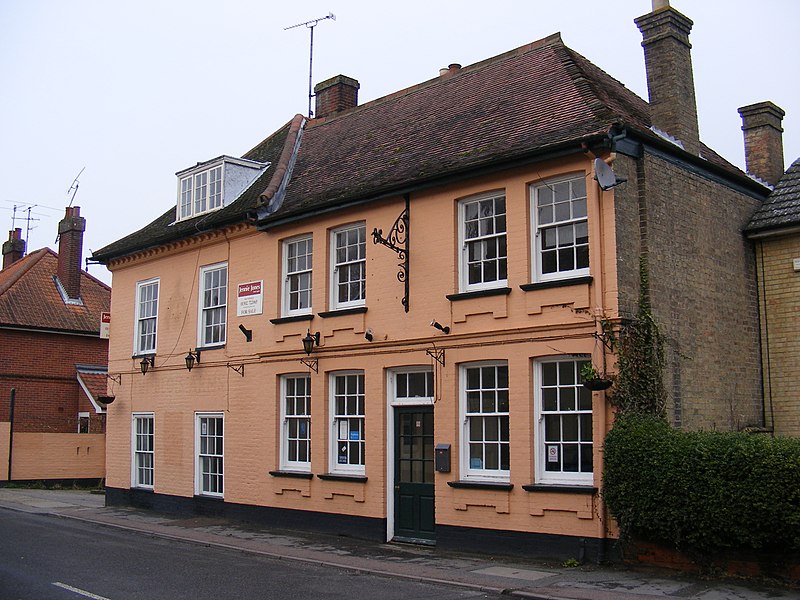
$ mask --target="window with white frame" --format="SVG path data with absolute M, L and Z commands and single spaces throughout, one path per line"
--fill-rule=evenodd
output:
M 402 404 L 416 404 L 425 401 L 433 401 L 435 393 L 434 386 L 434 377 L 433 372 L 429 369 L 422 369 L 406 370 L 404 369 L 393 372 L 394 385 L 393 394 L 394 402 Z
M 362 223 L 337 229 L 332 232 L 331 246 L 332 266 L 333 271 L 331 279 L 331 306 L 332 310 L 361 306 L 365 304 L 366 278 L 366 225 Z
M 581 384 L 580 371 L 583 365 L 589 362 L 588 358 L 570 356 L 536 361 L 534 371 L 536 414 L 538 425 L 536 451 L 536 482 L 563 484 L 582 484 L 591 485 L 593 481 L 593 438 L 592 393 Z
M 226 340 L 227 292 L 227 264 L 219 264 L 203 267 L 200 272 L 200 306 L 198 342 L 199 346 L 204 347 L 224 344 Z
M 90 433 L 90 416 L 89 412 L 78 412 L 78 433 Z
M 198 494 L 216 496 L 223 496 L 224 488 L 223 470 L 224 456 L 223 450 L 224 428 L 224 420 L 222 414 L 197 414 L 196 431 L 197 463 L 196 488 Z
M 532 245 L 534 255 L 532 259 L 534 281 L 557 279 L 589 275 L 589 245 L 586 186 L 584 174 L 570 178 L 545 182 L 543 184 L 531 186 L 531 210 L 535 241 Z
M 286 375 L 281 377 L 281 400 L 282 420 L 281 451 L 281 468 L 291 470 L 310 471 L 311 467 L 311 381 L 309 375 Z
M 179 219 L 186 219 L 221 207 L 223 197 L 222 192 L 223 166 L 219 165 L 208 169 L 188 175 L 179 179 Z
M 159 289 L 159 279 L 153 279 L 146 281 L 138 282 L 136 293 L 136 334 L 134 354 L 151 354 L 156 352 L 157 320 Z
M 506 200 L 504 193 L 495 194 L 463 200 L 459 204 L 461 246 L 460 267 L 461 291 L 474 291 L 505 286 L 507 282 Z
M 333 373 L 330 381 L 331 399 L 332 429 L 331 442 L 333 446 L 331 450 L 331 472 L 363 474 L 365 467 L 365 406 L 364 373 L 360 371 Z
M 510 475 L 509 404 L 508 367 L 506 362 L 494 362 L 463 365 L 460 370 L 461 384 L 461 404 L 463 420 L 462 447 L 461 453 L 464 458 L 463 473 L 465 478 L 508 480 Z
M 149 414 L 133 414 L 132 433 L 132 449 L 133 453 L 132 476 L 132 487 L 152 489 L 154 485 L 154 414 Z
M 289 316 L 307 314 L 312 312 L 312 269 L 313 241 L 311 235 L 285 241 L 283 245 L 283 269 L 284 275 L 283 288 L 283 316 Z

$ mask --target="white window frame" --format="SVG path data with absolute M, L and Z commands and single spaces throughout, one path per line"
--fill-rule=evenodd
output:
M 407 406 L 430 405 L 434 404 L 435 400 L 435 383 L 433 370 L 427 366 L 409 366 L 407 367 L 394 368 L 388 371 L 387 381 L 388 385 L 387 396 L 390 400 L 390 406 Z M 406 391 L 408 388 L 408 376 L 413 376 L 425 375 L 426 380 L 424 384 L 426 389 L 430 394 L 426 396 L 412 396 L 399 394 L 399 388 L 400 380 L 405 378 Z
M 227 262 L 204 266 L 200 269 L 198 303 L 198 317 L 197 346 L 201 348 L 217 347 L 225 345 L 227 332 L 228 268 Z M 225 269 L 225 293 L 221 295 L 216 304 L 212 302 L 207 307 L 205 304 L 205 275 L 210 272 Z M 211 315 L 214 310 L 220 310 L 223 317 L 221 323 L 214 324 L 211 326 L 221 326 L 221 339 L 214 341 L 206 341 L 206 321 L 207 315 Z
M 78 420 L 77 432 L 80 434 L 85 433 L 90 433 L 91 420 L 90 419 L 90 412 L 77 412 Z M 86 418 L 86 431 L 84 432 L 81 431 L 81 420 Z
M 177 220 L 187 219 L 219 209 L 223 206 L 224 168 L 224 163 L 219 163 L 197 171 L 191 171 L 178 179 L 178 195 Z
M 281 415 L 280 454 L 281 458 L 280 465 L 281 470 L 311 472 L 311 448 L 312 444 L 311 431 L 312 424 L 311 407 L 311 379 L 309 375 L 301 373 L 280 375 L 280 397 Z M 306 413 L 297 412 L 297 402 L 294 403 L 294 410 L 290 411 L 287 405 L 290 399 L 289 392 L 292 386 L 290 382 L 295 382 L 299 380 L 304 380 L 305 388 L 305 394 L 298 394 L 296 384 L 294 384 L 294 393 L 291 398 L 305 397 Z M 292 457 L 291 446 L 292 439 L 299 444 L 303 443 L 307 444 L 307 461 L 302 461 Z M 303 436 L 301 427 L 304 420 L 307 430 Z M 292 429 L 292 422 L 297 423 L 296 430 L 293 436 Z
M 330 239 L 330 262 L 331 268 L 330 305 L 331 311 L 364 306 L 366 302 L 366 226 L 365 222 L 361 222 L 344 226 L 331 230 Z M 361 264 L 363 276 L 359 281 L 363 281 L 363 292 L 361 298 L 351 299 L 340 301 L 338 292 L 342 267 L 349 267 Z M 348 259 L 338 261 L 337 251 L 338 247 L 337 242 L 340 234 L 346 234 L 352 231 L 359 231 L 364 240 L 357 243 L 363 249 L 363 256 L 354 260 Z
M 365 381 L 365 372 L 360 370 L 353 370 L 349 371 L 338 371 L 329 373 L 330 416 L 331 414 L 329 460 L 330 472 L 349 475 L 364 475 L 366 459 L 365 422 L 365 406 L 366 402 Z M 345 411 L 340 414 L 337 410 L 337 380 L 341 377 L 347 378 L 357 376 L 356 399 L 356 412 L 347 412 L 346 406 L 347 402 L 345 399 Z M 358 444 L 363 462 L 354 464 L 348 463 L 339 463 L 339 443 L 347 443 L 347 459 L 351 456 L 354 442 Z M 361 420 L 357 432 L 361 436 L 357 440 L 351 438 L 352 425 L 351 420 Z M 360 395 L 361 411 L 358 413 L 358 401 Z M 346 434 L 346 439 L 342 437 Z
M 155 466 L 154 462 L 155 456 L 155 424 L 154 413 L 132 413 L 131 430 L 131 488 L 154 489 Z M 145 421 L 150 421 L 150 431 L 141 435 L 150 436 L 152 449 L 140 449 L 139 444 L 140 438 L 140 433 L 138 429 L 138 423 Z M 150 483 L 143 482 L 140 476 L 140 467 L 150 472 Z M 139 463 L 140 457 L 149 457 L 149 465 Z
M 282 308 L 282 316 L 294 316 L 311 314 L 313 309 L 313 237 L 309 234 L 285 240 L 282 246 L 283 297 Z M 305 243 L 308 251 L 304 256 L 308 256 L 308 263 L 305 268 L 291 270 L 290 259 L 290 248 L 299 246 Z M 307 307 L 291 308 L 292 295 L 308 291 L 309 302 Z M 309 287 L 305 290 L 292 290 L 292 283 L 295 279 L 300 280 L 303 275 L 307 275 L 309 280 Z
M 152 278 L 150 279 L 137 282 L 136 287 L 135 307 L 136 317 L 134 336 L 134 355 L 139 356 L 155 354 L 157 346 L 158 316 L 158 308 L 160 288 L 160 278 Z M 146 301 L 155 303 L 155 309 L 153 314 L 143 315 L 143 303 L 141 295 L 143 291 L 148 288 L 152 289 L 154 286 L 155 292 L 153 299 Z M 153 340 L 152 348 L 143 348 L 142 340 L 145 337 L 142 332 L 142 327 L 145 321 L 153 321 L 153 330 L 152 334 Z M 146 335 L 150 335 L 149 331 Z
M 471 418 L 490 418 L 495 416 L 501 419 L 505 417 L 507 423 L 509 440 L 502 441 L 502 424 L 498 422 L 498 440 L 488 440 L 484 438 L 483 444 L 495 442 L 500 446 L 504 443 L 508 447 L 509 459 L 510 463 L 510 404 L 509 387 L 503 388 L 496 384 L 494 389 L 500 400 L 500 392 L 505 392 L 509 411 L 469 412 L 468 407 L 467 371 L 471 369 L 490 367 L 505 367 L 508 378 L 509 369 L 507 360 L 499 361 L 486 361 L 466 363 L 459 366 L 459 374 L 460 416 L 462 422 L 460 450 L 462 479 L 495 482 L 501 481 L 506 482 L 510 481 L 510 465 L 508 469 L 491 469 L 473 466 L 470 459 L 470 445 L 472 441 L 470 434 Z M 499 447 L 498 457 L 498 467 L 502 467 L 502 451 Z M 491 388 L 480 388 L 485 392 Z
M 582 355 L 564 355 L 541 358 L 534 361 L 534 410 L 536 426 L 534 444 L 535 482 L 544 484 L 567 485 L 579 485 L 592 486 L 594 479 L 594 467 L 597 460 L 593 431 L 594 425 L 594 416 L 592 392 L 583 388 L 580 377 L 580 365 L 591 360 L 591 356 Z M 570 471 L 546 471 L 549 450 L 556 454 L 551 459 L 563 460 L 563 446 L 565 442 L 591 446 L 593 468 L 591 472 Z M 563 440 L 563 422 L 559 419 L 559 439 L 547 441 L 545 431 L 548 416 L 570 416 L 577 415 L 577 440 Z M 573 363 L 574 383 L 566 382 L 562 384 L 559 374 L 556 386 L 543 386 L 543 364 Z M 558 390 L 574 388 L 574 410 L 564 409 L 557 405 L 555 410 L 544 410 L 544 387 Z M 585 426 L 582 422 L 581 415 L 589 415 L 589 432 L 592 440 L 587 444 L 586 440 L 581 441 L 581 429 Z M 580 409 L 580 394 L 588 395 L 589 409 Z
M 225 423 L 224 414 L 220 412 L 210 412 L 206 413 L 195 413 L 195 493 L 198 495 L 215 497 L 224 498 L 224 473 L 225 469 L 224 452 L 224 437 Z M 202 437 L 210 437 L 207 429 L 205 433 L 202 430 L 202 424 L 204 419 L 218 419 L 222 425 L 222 436 L 213 435 L 214 438 L 222 437 L 222 453 L 214 452 L 200 452 L 203 450 Z M 218 458 L 221 471 L 209 471 L 210 474 L 221 479 L 217 490 L 204 489 L 203 473 L 204 475 L 203 462 L 203 458 Z
M 544 240 L 544 230 L 556 229 L 560 227 L 572 227 L 573 244 L 564 248 L 575 248 L 579 246 L 586 248 L 587 260 L 590 246 L 588 228 L 588 193 L 585 178 L 585 173 L 578 173 L 551 179 L 540 183 L 531 184 L 529 189 L 530 203 L 531 234 L 532 238 L 531 251 L 532 281 L 537 282 L 567 279 L 588 276 L 590 272 L 590 265 L 578 268 L 573 265 L 573 269 L 558 270 L 547 273 L 543 273 L 542 245 Z M 565 183 L 569 184 L 570 204 L 570 217 L 557 219 L 554 213 L 552 219 L 542 224 L 538 207 L 538 200 L 539 194 L 543 189 L 554 190 L 553 186 Z M 585 228 L 586 242 L 579 244 L 575 243 L 575 228 L 581 228 L 581 224 Z M 581 181 L 584 188 L 584 196 L 573 196 L 573 189 L 572 182 Z
M 492 233 L 480 234 L 480 221 L 489 221 L 478 217 L 478 231 L 473 235 L 468 234 L 467 218 L 470 211 L 468 207 L 481 202 L 503 200 L 505 210 L 507 211 L 505 190 L 499 190 L 459 200 L 458 206 L 459 238 L 459 270 L 460 292 L 467 292 L 506 287 L 508 283 L 508 227 L 506 218 L 507 212 L 502 213 L 502 219 L 503 231 L 498 233 L 495 228 L 498 222 L 497 215 L 493 214 L 491 218 L 492 224 Z M 470 247 L 475 244 L 485 247 L 489 244 L 496 244 L 497 256 L 493 258 L 484 258 L 480 260 L 481 265 L 495 260 L 498 269 L 496 279 L 485 281 L 482 274 L 481 280 L 473 283 L 469 282 Z M 500 277 L 503 264 L 505 265 L 506 277 Z M 505 246 L 505 256 L 500 255 L 500 246 Z

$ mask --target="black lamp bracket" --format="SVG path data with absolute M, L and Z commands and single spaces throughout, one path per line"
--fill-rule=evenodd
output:
M 397 253 L 399 261 L 398 265 L 399 269 L 396 276 L 398 281 L 404 284 L 404 296 L 401 301 L 404 308 L 405 312 L 409 312 L 409 282 L 408 278 L 409 264 L 409 209 L 410 199 L 409 194 L 405 194 L 405 207 L 403 211 L 395 221 L 390 230 L 386 238 L 384 238 L 382 229 L 375 228 L 372 233 L 373 243 L 383 245 Z
M 225 365 L 228 366 L 226 367 L 238 373 L 243 377 L 244 377 L 245 364 L 243 363 L 239 365 L 233 365 L 229 363 Z
M 300 362 L 307 367 L 312 370 L 316 373 L 318 373 L 318 358 L 311 358 L 305 357 L 300 359 Z

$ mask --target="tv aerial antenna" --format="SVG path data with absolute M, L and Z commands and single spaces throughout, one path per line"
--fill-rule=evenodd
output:
M 79 187 L 79 178 L 85 169 L 85 165 L 76 176 L 73 181 L 66 193 L 68 194 L 71 192 L 73 192 L 68 206 L 71 207 L 73 203 L 74 199 Z
M 311 20 L 284 28 L 286 30 L 304 26 L 310 30 L 310 42 L 309 65 L 308 96 L 308 114 L 309 118 L 313 117 L 312 104 L 313 95 L 312 82 L 313 52 L 314 28 L 321 22 L 329 19 L 335 21 L 336 19 L 335 15 L 331 12 L 327 16 L 317 19 Z

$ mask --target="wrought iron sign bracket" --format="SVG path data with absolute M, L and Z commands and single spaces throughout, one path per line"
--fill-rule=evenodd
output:
M 312 370 L 316 373 L 318 373 L 318 359 L 314 358 L 300 358 L 300 362 L 307 367 Z
M 445 366 L 445 350 L 442 348 L 436 348 L 435 346 L 431 349 L 426 349 L 426 354 L 434 359 L 438 363 L 443 367 Z
M 238 373 L 243 377 L 244 377 L 245 364 L 243 363 L 239 365 L 236 365 L 226 364 L 227 367 Z
M 372 233 L 373 241 L 374 244 L 382 244 L 396 253 L 400 262 L 398 264 L 397 280 L 404 284 L 404 296 L 401 301 L 406 313 L 409 311 L 409 281 L 408 277 L 409 265 L 409 206 L 410 198 L 409 194 L 405 194 L 405 209 L 395 221 L 390 230 L 387 237 L 384 239 L 382 229 L 375 228 Z

